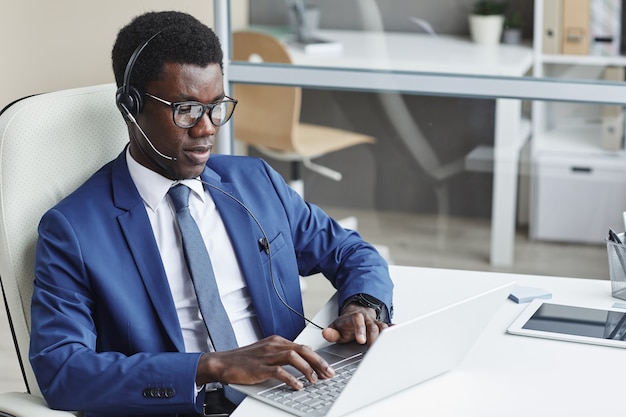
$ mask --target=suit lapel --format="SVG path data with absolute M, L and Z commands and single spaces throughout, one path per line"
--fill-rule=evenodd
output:
M 168 336 L 179 351 L 185 351 L 183 337 L 168 282 L 162 264 L 158 248 L 153 236 L 151 226 L 143 202 L 130 177 L 125 159 L 125 151 L 115 162 L 113 169 L 113 193 L 116 206 L 124 212 L 118 216 L 118 220 L 148 295 L 154 307 L 154 311 L 159 317 Z

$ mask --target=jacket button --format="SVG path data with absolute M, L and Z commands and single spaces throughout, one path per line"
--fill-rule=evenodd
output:
M 175 389 L 170 387 L 168 388 L 159 388 L 153 387 L 151 388 L 145 388 L 142 393 L 144 398 L 169 398 L 174 397 L 176 393 Z

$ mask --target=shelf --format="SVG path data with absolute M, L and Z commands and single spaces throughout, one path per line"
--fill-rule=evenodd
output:
M 626 66 L 626 56 L 610 56 L 588 55 L 551 55 L 541 54 L 537 56 L 536 65 L 547 64 L 583 65 L 596 66 Z
M 602 127 L 600 123 L 582 123 L 578 124 L 572 123 L 567 125 L 562 125 L 550 130 L 543 132 L 536 132 L 533 137 L 533 153 L 537 154 L 541 152 L 555 152 L 573 154 L 583 154 L 591 156 L 598 155 L 626 155 L 625 150 L 615 151 L 604 150 L 601 146 Z
M 626 163 L 626 151 L 603 149 L 603 135 L 607 127 L 602 122 L 604 110 L 603 104 L 580 103 L 563 101 L 537 101 L 532 102 L 533 135 L 530 145 L 530 178 L 529 226 L 531 238 L 543 240 L 556 240 L 566 242 L 602 242 L 604 238 L 603 232 L 616 220 L 614 215 L 624 209 L 624 191 Z M 533 74 L 538 77 L 559 79 L 564 81 L 563 89 L 567 88 L 567 82 L 576 81 L 606 85 L 620 82 L 604 80 L 606 67 L 626 67 L 626 56 L 551 54 L 543 54 L 544 30 L 544 12 L 548 14 L 549 21 L 557 26 L 558 13 L 562 16 L 564 4 L 556 0 L 545 6 L 546 0 L 534 0 L 534 40 L 533 47 L 534 61 Z M 569 7 L 579 7 L 570 2 Z M 614 208 L 607 211 L 606 207 Z

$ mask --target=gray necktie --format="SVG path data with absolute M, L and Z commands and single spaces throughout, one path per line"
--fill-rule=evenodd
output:
M 238 347 L 232 326 L 220 298 L 210 258 L 198 227 L 190 213 L 188 203 L 190 188 L 182 184 L 178 184 L 170 189 L 168 193 L 175 207 L 177 220 L 182 238 L 184 256 L 195 290 L 200 310 L 215 350 L 220 351 L 230 350 Z M 227 397 L 237 404 L 245 396 L 225 386 Z

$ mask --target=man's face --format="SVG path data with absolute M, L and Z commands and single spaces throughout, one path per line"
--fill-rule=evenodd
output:
M 130 144 L 131 154 L 140 164 L 171 179 L 194 178 L 202 173 L 214 145 L 218 128 L 211 123 L 207 111 L 196 125 L 190 128 L 181 128 L 174 123 L 172 107 L 146 96 L 143 109 L 137 117 L 137 121 L 156 149 L 166 156 L 176 158 L 175 161 L 159 156 L 150 146 L 136 127 L 131 125 L 134 139 Z M 224 98 L 223 77 L 219 64 L 210 64 L 204 68 L 199 66 L 190 64 L 165 63 L 162 78 L 148 83 L 145 92 L 171 102 L 195 101 L 206 104 L 213 103 Z

